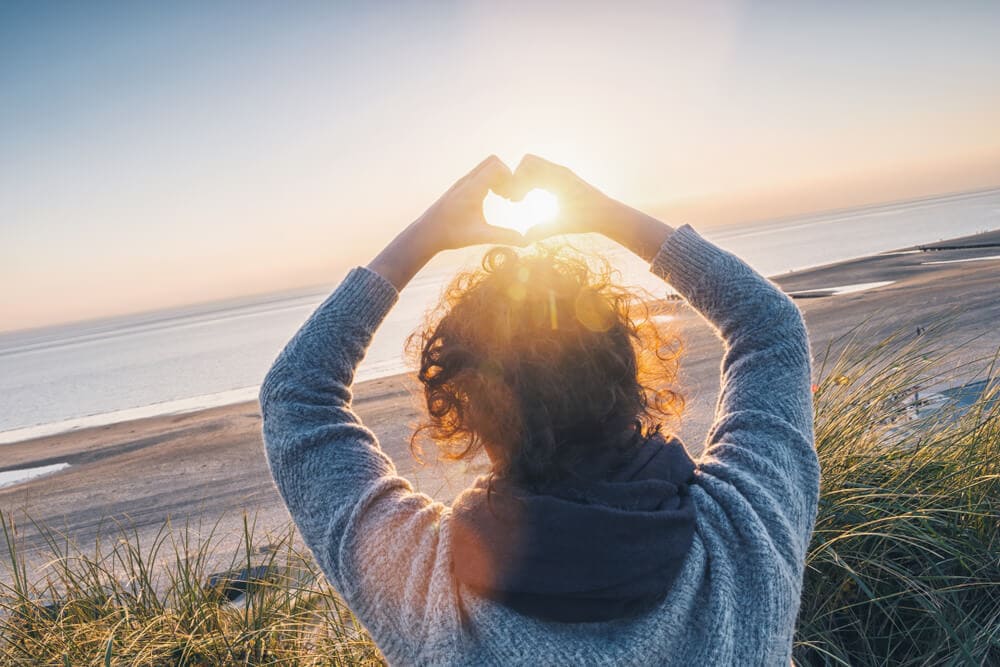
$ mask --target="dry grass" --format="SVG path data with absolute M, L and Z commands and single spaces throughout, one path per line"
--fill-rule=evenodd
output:
M 955 356 L 922 342 L 905 342 L 900 336 L 873 346 L 848 345 L 843 354 L 822 364 L 816 400 L 816 433 L 823 480 L 816 530 L 808 558 L 795 652 L 799 664 L 862 665 L 1000 665 L 1000 387 L 993 383 L 964 411 L 945 406 L 914 416 L 913 389 L 943 382 L 952 375 L 994 377 L 990 360 L 976 366 L 948 361 Z M 51 557 L 46 567 L 30 572 L 18 552 L 19 541 L 12 517 L 0 513 L 0 522 L 10 555 L 6 584 L 0 585 L 0 663 L 16 665 L 325 665 L 382 663 L 374 644 L 322 578 L 309 554 L 296 549 L 291 530 L 280 537 L 262 536 L 245 520 L 242 545 L 230 568 L 258 568 L 249 593 L 233 603 L 225 585 L 208 586 L 217 539 L 203 539 L 189 527 L 166 524 L 150 544 L 141 543 L 137 532 L 122 526 L 112 540 L 83 550 L 54 532 L 42 529 Z
M 281 536 L 259 535 L 250 522 L 244 521 L 243 546 L 226 570 L 253 572 L 238 583 L 219 581 L 210 586 L 215 536 L 202 539 L 194 528 L 165 525 L 151 545 L 142 543 L 137 533 L 123 526 L 107 548 L 80 549 L 42 526 L 52 558 L 36 577 L 30 579 L 23 560 L 18 554 L 15 528 L 9 516 L 0 516 L 10 555 L 13 576 L 0 597 L 0 663 L 16 665 L 198 665 L 358 665 L 383 664 L 377 650 L 365 632 L 320 575 L 310 555 L 295 548 L 291 530 Z M 249 594 L 238 595 L 242 586 L 249 586 Z

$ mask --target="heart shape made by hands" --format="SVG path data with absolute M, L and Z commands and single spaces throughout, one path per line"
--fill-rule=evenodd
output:
M 536 188 L 526 193 L 522 201 L 511 201 L 492 192 L 488 193 L 483 202 L 483 212 L 487 223 L 494 226 L 508 228 L 517 231 L 523 235 L 532 227 L 549 222 L 555 219 L 559 211 L 559 203 L 557 197 L 546 190 Z

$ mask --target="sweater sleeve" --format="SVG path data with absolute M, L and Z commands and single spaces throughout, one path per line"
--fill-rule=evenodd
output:
M 380 644 L 384 651 L 418 654 L 427 628 L 422 618 L 427 607 L 439 603 L 430 583 L 446 565 L 439 525 L 445 507 L 414 491 L 379 447 L 377 439 L 352 410 L 351 383 L 373 335 L 399 296 L 393 286 L 378 274 L 360 266 L 354 269 L 285 346 L 264 380 L 260 394 L 266 457 L 278 488 L 301 535 L 329 581 L 374 636 L 389 638 L 392 645 Z
M 672 285 L 716 330 L 724 345 L 721 388 L 713 424 L 702 457 L 697 461 L 699 485 L 715 498 L 741 531 L 749 524 L 762 525 L 775 549 L 800 570 L 811 535 L 818 501 L 819 469 L 814 445 L 810 358 L 807 334 L 800 311 L 788 296 L 741 260 L 706 241 L 687 225 L 669 236 L 652 262 L 651 270 Z

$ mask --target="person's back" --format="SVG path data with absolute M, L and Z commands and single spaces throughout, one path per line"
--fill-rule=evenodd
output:
M 801 316 L 789 298 L 739 260 L 709 244 L 687 227 L 676 230 L 603 197 L 566 170 L 530 157 L 513 176 L 491 159 L 458 184 L 367 267 L 355 269 L 290 342 L 264 381 L 261 396 L 268 460 L 291 514 L 327 577 L 365 626 L 390 662 L 412 664 L 788 664 L 805 561 L 816 509 L 819 472 L 813 445 L 808 342 Z M 679 442 L 659 432 L 656 424 L 678 407 L 679 396 L 662 387 L 674 369 L 671 344 L 648 318 L 639 321 L 630 299 L 601 273 L 560 253 L 519 255 L 510 249 L 489 252 L 483 268 L 453 283 L 440 316 L 416 339 L 429 418 L 416 435 L 428 437 L 453 456 L 470 456 L 485 448 L 493 470 L 448 507 L 413 492 L 350 409 L 350 383 L 372 335 L 411 276 L 435 250 L 484 241 L 519 241 L 483 224 L 470 208 L 489 188 L 517 190 L 537 184 L 559 192 L 566 215 L 554 231 L 600 231 L 637 252 L 716 328 L 726 347 L 717 416 L 700 457 L 693 462 Z

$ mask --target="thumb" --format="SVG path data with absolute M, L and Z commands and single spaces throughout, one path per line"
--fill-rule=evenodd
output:
M 516 230 L 484 224 L 480 232 L 476 235 L 480 238 L 475 243 L 509 245 L 521 247 L 527 245 L 526 237 Z
M 555 235 L 568 233 L 565 229 L 556 222 L 550 222 L 536 225 L 527 230 L 524 236 L 527 245 Z

